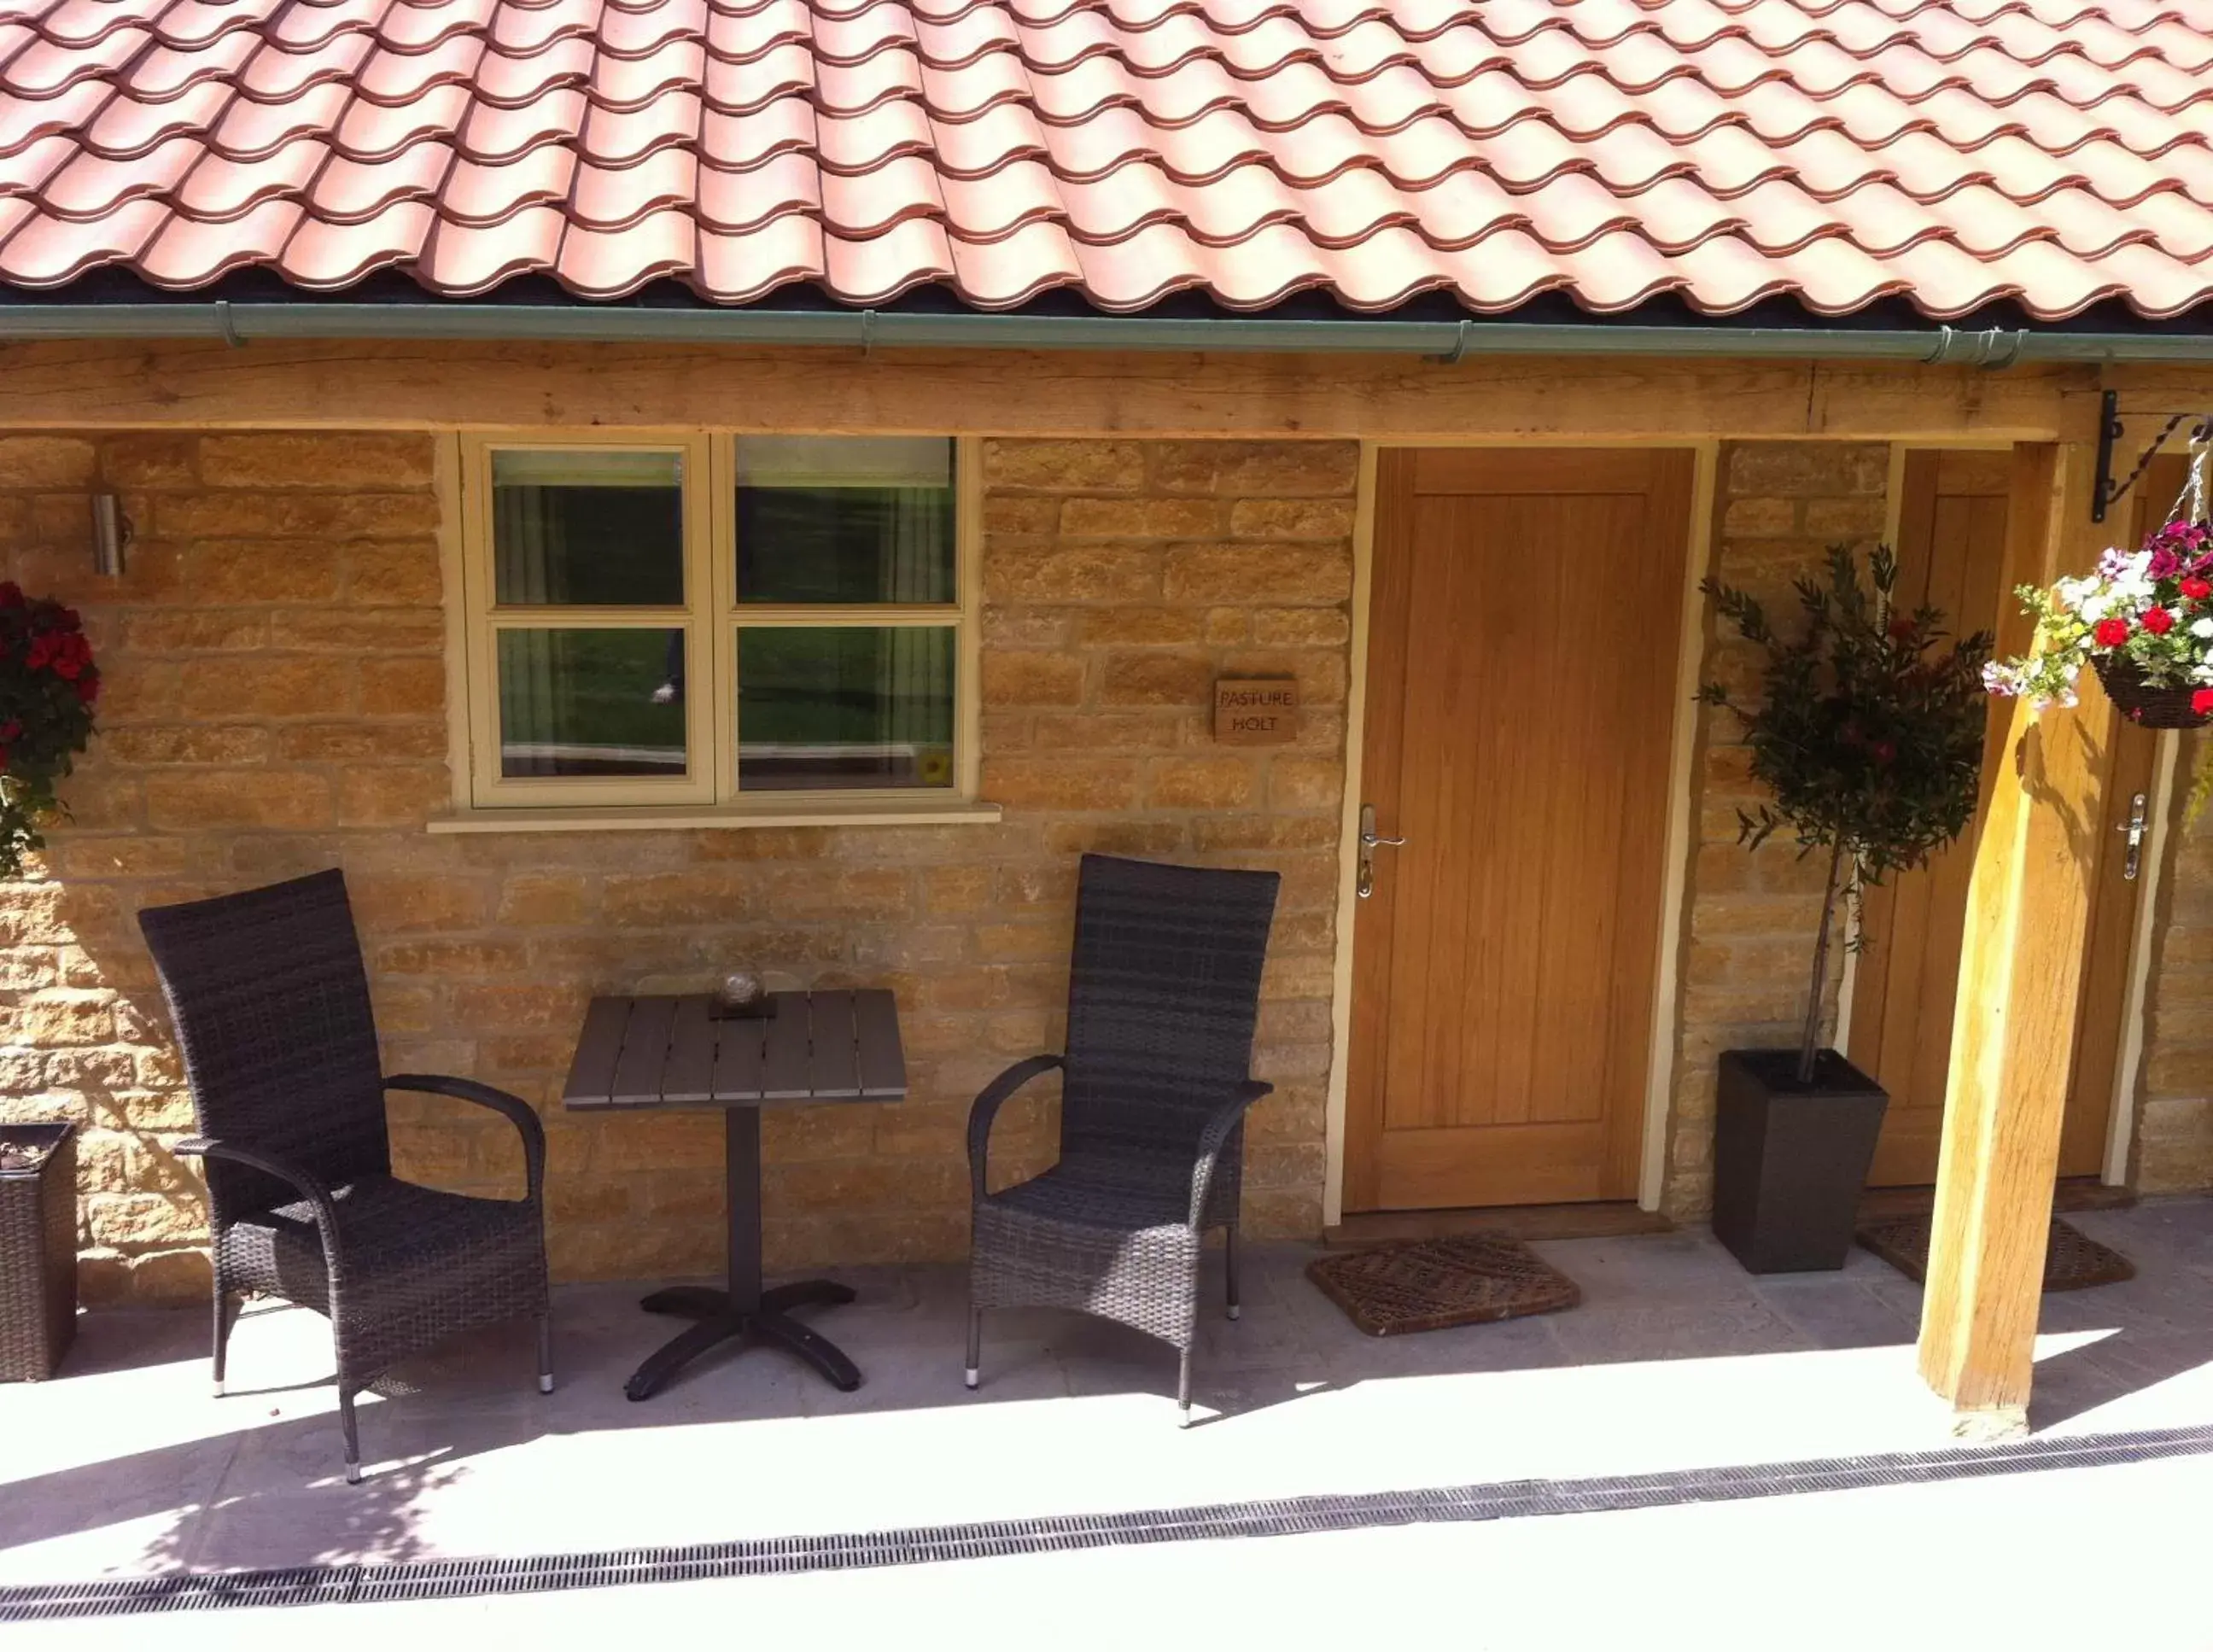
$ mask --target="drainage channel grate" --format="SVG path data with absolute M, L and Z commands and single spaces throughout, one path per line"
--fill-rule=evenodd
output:
M 1646 1509 L 2127 1464 L 2213 1454 L 2213 1425 L 2031 1440 L 1936 1450 L 1560 1480 L 1531 1479 L 1417 1490 L 1302 1497 L 1109 1515 L 1044 1517 L 859 1533 L 796 1536 L 690 1545 L 528 1557 L 306 1567 L 276 1570 L 106 1579 L 72 1583 L 0 1587 L 0 1622 L 107 1617 L 171 1611 L 430 1600 L 890 1566 L 1200 1539 L 1278 1537 L 1411 1524 L 1477 1521 Z

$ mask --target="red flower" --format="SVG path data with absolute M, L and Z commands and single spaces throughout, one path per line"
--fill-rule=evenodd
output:
M 21 725 L 19 720 L 12 718 L 0 723 L 0 745 L 12 742 L 21 736 Z
M 2154 607 L 2143 613 L 2141 623 L 2146 631 L 2155 635 L 2164 635 L 2173 628 L 2175 619 L 2172 612 L 2163 607 Z
M 1887 741 L 1878 742 L 1872 747 L 1872 754 L 1879 765 L 1888 765 L 1895 759 L 1896 750 L 1894 743 Z
M 88 672 L 76 680 L 75 688 L 81 703 L 89 704 L 95 701 L 99 694 L 100 680 L 96 672 Z
M 2213 595 L 2213 582 L 2201 577 L 2192 576 L 2182 579 L 2179 582 L 2180 594 L 2184 598 L 2194 601 L 2202 601 Z
M 2098 646 L 2109 649 L 2119 647 L 2126 642 L 2129 633 L 2127 621 L 2116 618 L 2109 618 L 2097 622 L 2093 633 L 2094 640 Z
M 2191 702 L 2192 712 L 2198 715 L 2213 714 L 2213 688 L 2200 688 L 2193 692 Z
M 1914 620 L 1910 617 L 1899 616 L 1891 621 L 1888 627 L 1888 634 L 1892 638 L 1900 641 L 1909 640 L 1917 634 L 1917 627 Z

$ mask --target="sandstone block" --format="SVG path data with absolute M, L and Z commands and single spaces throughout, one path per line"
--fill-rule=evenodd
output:
M 1125 759 L 1043 758 L 996 759 L 986 753 L 981 795 L 1009 807 L 1097 811 L 1134 807 L 1137 799 L 1138 774 L 1137 763 Z
M 985 704 L 997 705 L 1071 705 L 1082 703 L 1084 689 L 1084 663 L 1082 656 L 1062 653 L 994 650 L 983 655 L 982 694 Z
M 421 657 L 368 658 L 359 663 L 359 710 L 370 716 L 419 716 L 442 713 L 444 706 L 446 668 L 442 659 L 433 655 Z
M 433 479 L 432 442 L 426 435 L 355 432 L 286 433 L 206 436 L 200 442 L 201 472 L 208 485 L 220 488 L 341 489 L 370 494 L 408 489 L 428 490 Z
M 1253 765 L 1242 758 L 1220 757 L 1161 761 L 1153 766 L 1147 789 L 1147 801 L 1151 807 L 1165 808 L 1224 808 L 1241 807 L 1249 802 L 1256 790 Z
M 89 487 L 97 474 L 97 453 L 92 442 L 72 437 L 37 436 L 12 436 L 0 438 L 0 489 L 81 489 Z
M 1015 547 L 1003 545 L 991 547 L 984 562 L 984 588 L 993 602 L 1156 602 L 1161 595 L 1162 552 L 1152 546 L 1103 544 L 1081 546 Z
M 1302 602 L 1343 602 L 1350 595 L 1352 567 L 1349 547 L 1289 542 L 1253 542 L 1226 545 L 1177 546 L 1168 552 L 1162 588 L 1171 601 L 1231 602 L 1263 600 L 1279 605 Z
M 1181 652 L 1116 652 L 1105 655 L 1100 698 L 1107 705 L 1178 705 L 1195 707 L 1210 704 L 1216 663 L 1208 655 Z
M 991 488 L 1096 492 L 1135 491 L 1144 480 L 1144 449 L 1139 443 L 1095 440 L 1037 441 L 997 439 L 985 443 L 985 477 Z
M 277 768 L 259 769 L 194 770 L 148 774 L 143 784 L 148 820 L 158 830 L 197 831 L 226 827 L 300 830 L 331 825 L 333 811 L 332 788 L 327 775 Z

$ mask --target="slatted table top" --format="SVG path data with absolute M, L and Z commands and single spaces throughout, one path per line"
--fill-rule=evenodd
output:
M 564 1106 L 574 1109 L 783 1106 L 834 1100 L 892 1100 L 905 1097 L 907 1082 L 894 1000 L 886 989 L 774 993 L 776 1014 L 762 1018 L 716 1018 L 707 996 L 595 997 L 589 1005 L 564 1093 Z

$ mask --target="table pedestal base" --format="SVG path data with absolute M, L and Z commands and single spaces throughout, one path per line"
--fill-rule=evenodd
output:
M 850 1392 L 861 1386 L 862 1374 L 840 1349 L 809 1326 L 789 1317 L 789 1309 L 809 1305 L 841 1305 L 856 1300 L 852 1289 L 831 1280 L 815 1279 L 783 1285 L 759 1292 L 758 1306 L 747 1311 L 735 1307 L 729 1292 L 703 1287 L 675 1286 L 648 1295 L 640 1304 L 646 1311 L 690 1319 L 696 1322 L 645 1360 L 625 1384 L 625 1393 L 632 1402 L 649 1399 L 693 1358 L 729 1339 L 779 1346 L 804 1361 L 838 1390 Z

